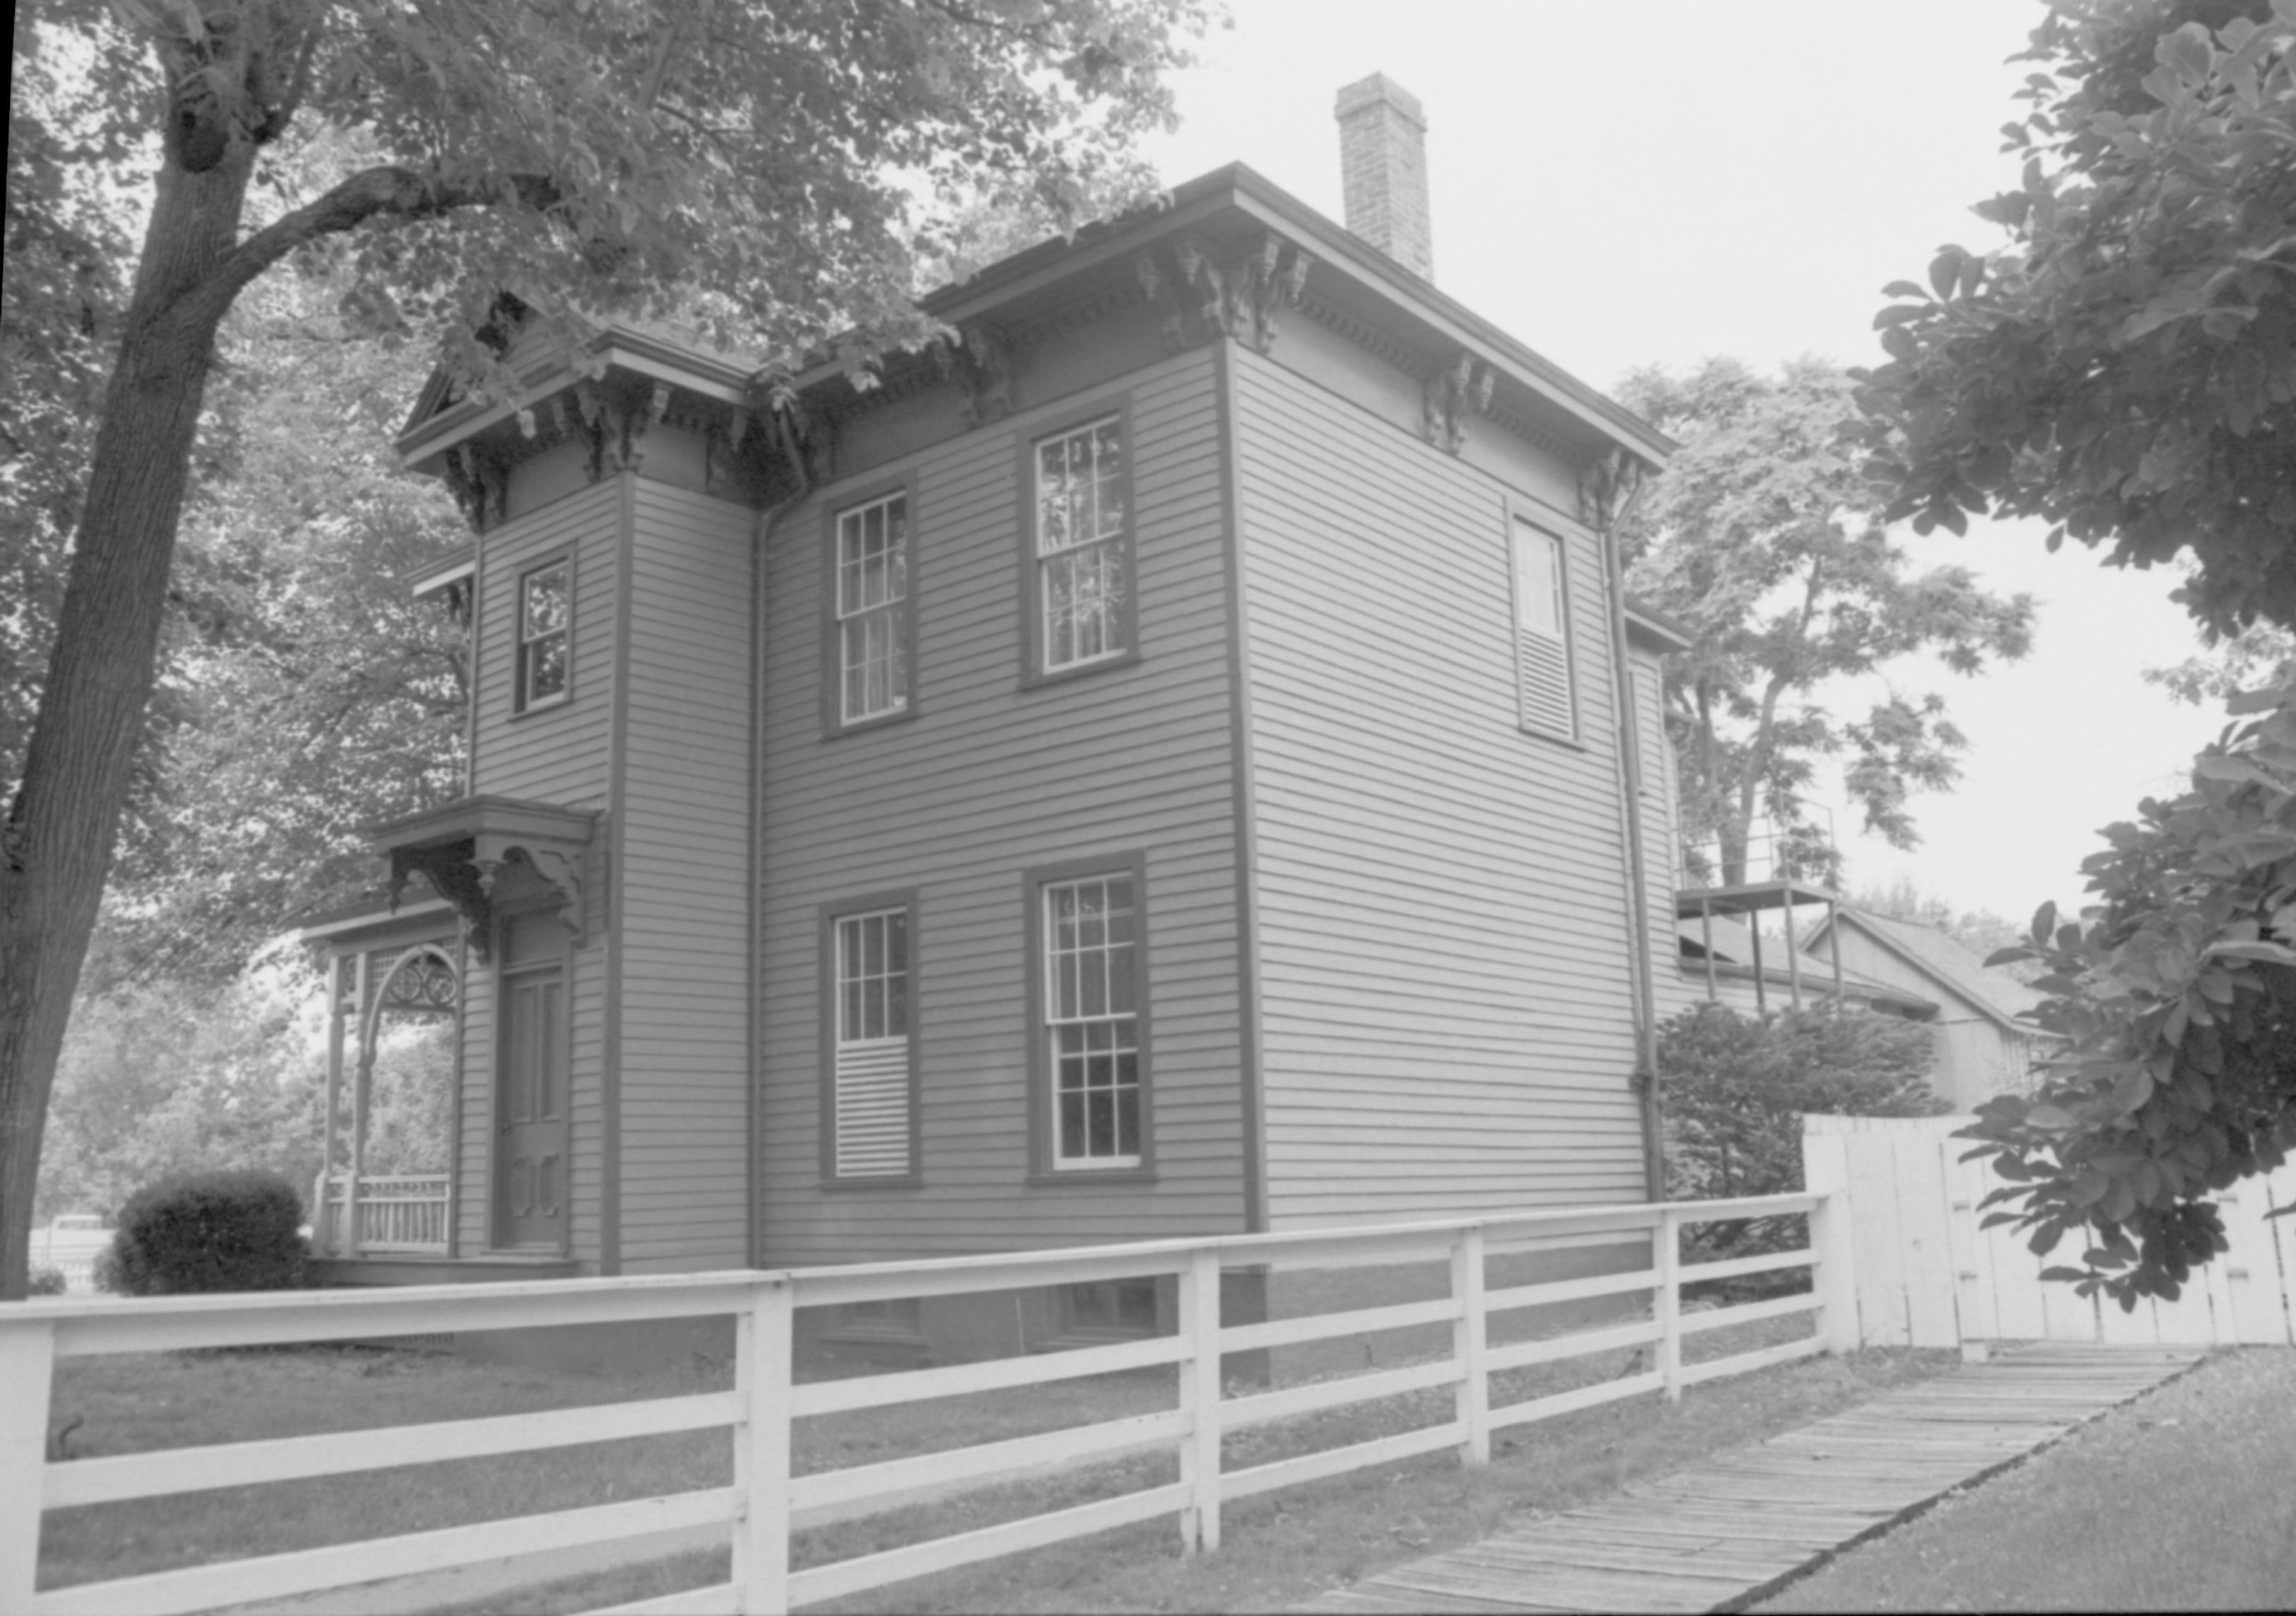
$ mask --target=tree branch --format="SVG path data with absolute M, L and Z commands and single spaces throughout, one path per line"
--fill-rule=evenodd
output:
M 246 239 L 224 256 L 217 274 L 186 298 L 187 313 L 220 318 L 239 292 L 270 267 L 324 235 L 347 232 L 377 217 L 431 217 L 461 209 L 493 205 L 513 194 L 531 207 L 545 208 L 560 199 L 555 185 L 542 176 L 513 176 L 496 182 L 455 185 L 440 185 L 402 166 L 381 165 L 354 174 L 311 202 L 287 214 Z

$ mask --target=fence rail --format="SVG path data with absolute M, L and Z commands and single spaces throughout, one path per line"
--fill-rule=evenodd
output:
M 619 1611 L 778 1612 L 1135 1522 L 1177 1515 L 1185 1551 L 1217 1548 L 1226 1502 L 1416 1455 L 1453 1449 L 1470 1465 L 1488 1463 L 1492 1431 L 1651 1391 L 1674 1399 L 1686 1385 L 1857 1342 L 1849 1237 L 1841 1198 L 1825 1194 L 1537 1212 L 1432 1223 L 805 1270 L 18 1305 L 0 1316 L 0 1610 L 32 1616 L 164 1616 L 683 1529 L 724 1528 L 733 1550 L 730 1581 Z M 45 1446 L 55 1360 L 74 1356 L 725 1315 L 737 1319 L 736 1384 L 730 1392 L 50 1464 Z M 712 1427 L 732 1431 L 734 1485 L 50 1589 L 35 1588 L 43 1511 Z M 793 1375 L 795 1310 L 844 1302 L 1168 1276 L 1177 1281 L 1177 1333 L 1063 1352 L 799 1385 Z M 791 1435 L 794 1420 L 1165 1364 L 1177 1366 L 1177 1405 L 1161 1412 L 818 1473 L 792 1473 Z M 1152 1449 L 1177 1454 L 1178 1480 L 1072 1507 L 799 1571 L 790 1565 L 791 1530 L 898 1507 L 930 1491 Z M 1448 1256 L 1450 1291 L 1445 1298 L 1267 1322 L 1222 1322 L 1222 1268 L 1409 1260 Z M 1439 1425 L 1237 1470 L 1221 1470 L 1222 1434 L 1256 1423 L 1411 1390 L 1451 1387 L 1452 1417 Z M 1450 1349 L 1442 1359 L 1275 1390 L 1226 1396 L 1222 1355 L 1428 1324 L 1449 1326 Z M 1488 1288 L 1488 1259 L 1595 1237 L 1649 1238 L 1651 1265 L 1630 1272 Z M 1629 1346 L 1650 1348 L 1651 1368 L 1614 1380 L 1494 1408 L 1492 1374 Z M 1679 1235 L 1686 1224 L 1807 1212 L 1808 1249 L 1685 1267 Z M 1491 1345 L 1494 1313 L 1648 1292 L 1652 1317 L 1546 1340 Z M 1685 1334 L 1803 1310 L 1817 1316 L 1812 1336 L 1693 1365 L 1683 1361 Z M 1808 1266 L 1810 1292 L 1685 1316 L 1681 1287 L 1708 1279 Z

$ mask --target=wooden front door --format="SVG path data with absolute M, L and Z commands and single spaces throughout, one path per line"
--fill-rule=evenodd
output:
M 501 986 L 503 1022 L 496 1109 L 495 1245 L 564 1249 L 568 1231 L 569 1154 L 564 961 L 544 926 L 555 927 L 552 921 L 521 921 L 506 927 Z

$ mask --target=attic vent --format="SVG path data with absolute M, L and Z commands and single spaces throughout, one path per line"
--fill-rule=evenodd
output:
M 1341 126 L 1345 217 L 1348 230 L 1421 277 L 1432 280 L 1431 218 L 1424 147 L 1426 119 L 1418 99 L 1382 74 L 1374 74 L 1340 91 L 1334 113 Z

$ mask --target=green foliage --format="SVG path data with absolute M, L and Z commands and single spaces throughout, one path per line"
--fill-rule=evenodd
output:
M 175 1176 L 135 1192 L 121 1210 L 112 1246 L 111 1287 L 135 1295 L 289 1289 L 303 1284 L 309 1251 L 299 1231 L 302 1206 L 294 1188 L 276 1173 L 229 1169 Z
M 1950 1109 L 1927 1086 L 1935 1050 L 1930 1029 L 1920 1024 L 1870 1012 L 1792 1011 L 1749 1018 L 1723 1005 L 1702 1004 L 1666 1020 L 1659 1029 L 1658 1059 L 1662 1087 L 1669 1198 L 1699 1200 L 1791 1193 L 1803 1188 L 1800 1117 L 1806 1113 L 1894 1116 L 1935 1115 Z M 1694 1234 L 1691 1246 L 1709 1258 L 1778 1249 L 1795 1243 L 1780 1218 L 1707 1226 Z
M 171 718 L 152 751 L 150 795 L 125 822 L 94 966 L 94 986 L 160 978 L 213 983 L 235 973 L 257 949 L 299 915 L 350 901 L 373 884 L 374 864 L 359 825 L 429 808 L 458 793 L 468 675 L 462 625 L 437 601 L 412 601 L 402 577 L 468 537 L 440 488 L 398 470 L 390 439 L 430 365 L 414 344 L 372 340 L 338 310 L 341 282 L 289 273 L 250 289 L 217 343 L 226 370 L 209 393 L 211 457 L 183 523 L 159 687 Z
M 2209 1194 L 2281 1162 L 2296 1135 L 2296 689 L 2234 703 L 2264 713 L 2200 756 L 2189 792 L 2169 801 L 2145 800 L 2139 821 L 2107 826 L 2108 849 L 2083 861 L 2096 903 L 2062 925 L 2050 905 L 2035 916 L 2028 946 L 2007 952 L 2046 963 L 2040 1023 L 2071 1040 L 2037 1095 L 1991 1100 L 1967 1132 L 2008 1184 L 1988 1195 L 1988 1222 L 2015 1222 L 2044 1254 L 2070 1235 L 2085 1235 L 2081 1264 L 2047 1270 L 2090 1295 L 2101 1289 L 2130 1309 L 2142 1296 L 2177 1297 L 2193 1267 L 2226 1248 L 2221 1216 Z
M 311 1002 L 308 980 L 251 976 L 217 988 L 164 980 L 86 997 L 78 1006 L 59 1068 L 35 1204 L 37 1220 L 83 1208 L 111 1212 L 140 1185 L 203 1167 L 265 1169 L 308 1184 L 320 1165 L 322 1060 L 302 1010 Z
M 1976 209 L 2010 232 L 2011 249 L 1987 257 L 1950 243 L 1939 250 L 1924 285 L 1898 281 L 1876 321 L 1890 362 L 1859 374 L 1874 468 L 1893 488 L 1888 513 L 1962 532 L 1968 513 L 2046 516 L 2053 549 L 2068 535 L 2127 565 L 2165 564 L 2189 546 L 2199 567 L 2177 593 L 2204 626 L 2228 635 L 2261 617 L 2296 628 L 2296 0 L 2058 0 L 2031 37 L 2030 113 L 2005 129 L 2011 148 L 2027 153 L 2021 185 Z
M 51 1296 L 66 1294 L 69 1287 L 66 1275 L 62 1269 L 52 1267 L 36 1266 L 30 1273 L 28 1284 L 28 1294 L 33 1296 Z
M 2142 675 L 2146 682 L 2163 688 L 2177 701 L 2194 706 L 2227 701 L 2244 690 L 2296 683 L 2296 635 L 2268 622 L 2259 622 L 2237 634 L 2223 637 L 2200 653 L 2174 667 L 2148 669 Z
M 1939 695 L 1889 696 L 1861 718 L 1838 721 L 1816 698 L 1832 683 L 1873 671 L 1896 658 L 1930 652 L 1964 676 L 2030 647 L 2033 602 L 1989 595 L 1961 567 L 1915 573 L 1885 533 L 1879 496 L 1840 439 L 1857 416 L 1847 379 L 1832 366 L 1805 359 L 1764 379 L 1734 360 L 1712 360 L 1679 378 L 1652 368 L 1626 378 L 1620 398 L 1685 446 L 1637 503 L 1621 530 L 1632 590 L 1693 629 L 1693 649 L 1667 660 L 1668 728 L 1677 751 L 1685 841 L 1719 841 L 1726 882 L 1741 880 L 1748 835 L 1758 816 L 1788 831 L 1793 872 L 1831 876 L 1839 856 L 1796 807 L 1821 757 L 1843 757 L 1848 787 L 1871 828 L 1902 848 L 1918 841 L 1906 802 L 1914 791 L 1949 788 L 1964 743 Z

